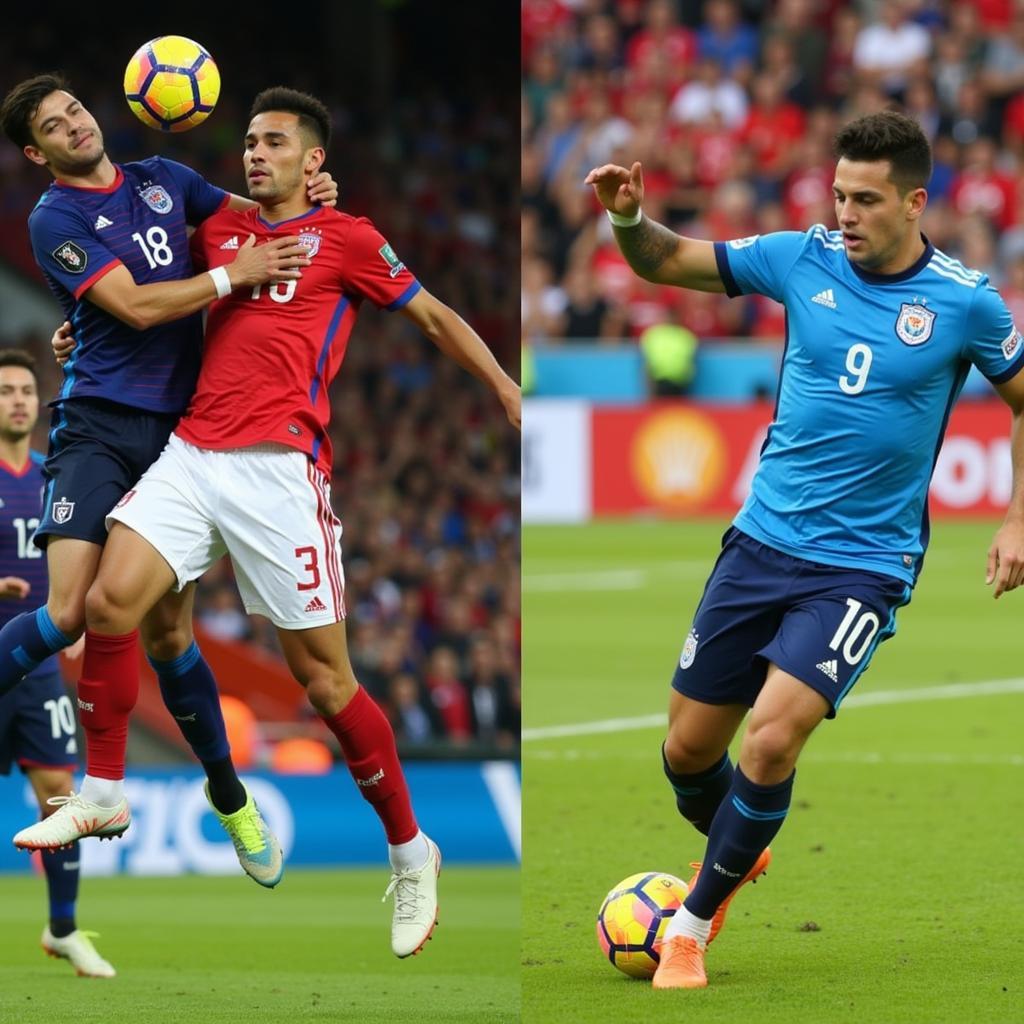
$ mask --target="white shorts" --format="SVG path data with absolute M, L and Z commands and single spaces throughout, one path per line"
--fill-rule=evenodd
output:
M 146 539 L 163 557 L 177 575 L 177 590 L 204 574 L 226 552 L 231 559 L 246 612 L 265 616 L 282 629 L 304 629 L 337 622 L 344 618 L 344 581 L 340 554 L 341 522 L 334 516 L 329 500 L 329 481 L 304 453 L 275 443 L 221 451 L 197 448 L 173 434 L 160 457 L 106 517 L 108 530 L 114 520 L 123 523 Z

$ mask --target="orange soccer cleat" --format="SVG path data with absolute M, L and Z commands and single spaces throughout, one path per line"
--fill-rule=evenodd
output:
M 722 927 L 729 904 L 741 887 L 748 882 L 756 882 L 757 878 L 765 873 L 771 861 L 770 848 L 766 847 L 759 856 L 755 864 L 726 898 L 713 916 L 708 941 L 708 946 L 715 939 Z M 695 873 L 688 883 L 688 891 L 692 892 L 698 880 L 702 864 L 701 862 L 692 862 L 690 866 L 695 869 Z
M 652 981 L 652 987 L 658 989 L 670 989 L 683 988 L 690 989 L 707 987 L 707 979 L 704 967 L 704 947 L 695 939 L 689 936 L 675 936 L 665 941 L 662 945 L 660 953 L 660 961 Z

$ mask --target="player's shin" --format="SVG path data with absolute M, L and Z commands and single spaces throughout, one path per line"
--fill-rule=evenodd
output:
M 49 903 L 49 926 L 51 934 L 56 938 L 64 938 L 76 930 L 75 914 L 79 877 L 79 846 L 77 842 L 63 849 L 45 850 L 41 853 L 43 869 L 46 875 Z
M 208 780 L 210 798 L 215 808 L 223 814 L 229 815 L 241 809 L 246 803 L 246 791 L 238 777 L 232 760 L 216 683 L 210 668 L 194 641 L 177 659 L 163 661 L 147 658 L 157 675 L 165 705 L 174 718 L 182 734 L 203 766 Z
M 65 635 L 53 622 L 45 606 L 32 611 L 16 616 L 0 629 L 0 697 L 16 686 L 26 674 L 38 667 L 44 660 L 73 643 L 73 639 Z
M 138 631 L 118 636 L 110 636 L 89 631 L 86 635 L 83 674 L 78 686 L 78 704 L 80 720 L 87 739 L 87 768 L 81 796 L 88 801 L 105 806 L 112 806 L 123 797 L 128 720 L 137 700 L 139 688 Z
M 664 744 L 662 744 L 662 758 L 664 772 L 675 793 L 676 803 L 679 813 L 700 832 L 707 835 L 719 806 L 731 787 L 734 768 L 727 752 L 717 761 L 702 772 L 687 774 L 673 772 L 666 757 Z
M 689 912 L 704 920 L 710 920 L 720 906 L 741 883 L 781 827 L 789 808 L 795 772 L 782 782 L 772 785 L 758 785 L 747 779 L 738 766 L 734 773 L 732 785 L 713 820 L 709 834 L 707 848 L 697 883 L 683 904 Z
M 323 719 L 338 739 L 349 769 L 362 795 L 373 807 L 386 831 L 393 867 L 399 869 L 419 867 L 426 861 L 429 849 L 415 819 L 405 778 L 398 758 L 393 731 L 385 715 L 363 688 L 359 687 L 355 695 L 339 713 Z

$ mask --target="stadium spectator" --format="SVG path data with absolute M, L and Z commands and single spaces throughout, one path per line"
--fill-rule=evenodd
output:
M 867 79 L 879 82 L 890 96 L 901 95 L 911 75 L 922 72 L 924 63 L 931 50 L 931 42 L 927 31 L 908 17 L 908 6 L 904 0 L 883 0 L 879 10 L 879 20 L 864 27 L 858 35 L 854 50 L 854 65 L 859 75 Z

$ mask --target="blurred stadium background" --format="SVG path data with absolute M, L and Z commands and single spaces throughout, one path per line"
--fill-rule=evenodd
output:
M 399 0 L 336 5 L 318 1 L 287 12 L 192 3 L 114 18 L 81 4 L 22 11 L 0 40 L 1 89 L 44 70 L 63 69 L 105 132 L 107 150 L 116 162 L 160 154 L 188 163 L 216 184 L 245 195 L 241 143 L 252 96 L 269 85 L 284 84 L 311 91 L 331 107 L 336 132 L 326 164 L 339 184 L 342 209 L 372 218 L 424 285 L 473 324 L 505 366 L 517 368 L 515 51 L 498 52 L 495 41 L 516 38 L 516 10 L 498 13 L 458 3 L 442 18 L 429 4 Z M 344 524 L 349 643 L 358 676 L 393 721 L 421 819 L 444 849 L 446 861 L 516 865 L 519 851 L 519 441 L 496 399 L 465 372 L 444 359 L 403 319 L 364 309 L 333 392 L 334 508 Z M 204 579 L 197 604 L 197 634 L 223 688 L 236 759 L 255 777 L 261 803 L 285 843 L 291 865 L 381 864 L 380 829 L 343 770 L 331 767 L 339 752 L 280 659 L 269 623 L 245 617 L 226 561 Z M 143 696 L 132 726 L 129 774 L 138 821 L 121 844 L 83 843 L 86 873 L 176 874 L 184 871 L 237 874 L 230 847 L 207 812 L 176 728 L 160 703 L 155 680 L 144 664 Z M 31 258 L 25 219 L 51 180 L 4 139 L 0 157 L 0 345 L 27 347 L 38 356 L 44 402 L 59 386 L 48 340 L 61 316 Z M 127 58 L 146 40 L 168 32 L 200 40 L 219 64 L 224 85 L 218 108 L 201 129 L 162 138 L 133 119 L 120 86 Z M 31 812 L 32 802 L 21 777 L 0 780 L 0 836 Z M 28 861 L 0 842 L 0 871 L 26 871 Z M 48 414 L 43 412 L 35 442 L 45 452 Z
M 772 408 L 785 329 L 782 307 L 760 296 L 735 299 L 648 284 L 631 273 L 584 178 L 595 165 L 644 163 L 646 213 L 685 235 L 718 240 L 833 222 L 831 136 L 848 118 L 889 107 L 917 116 L 936 151 L 924 231 L 943 250 L 988 274 L 1020 322 L 1024 321 L 1024 5 L 1006 0 L 861 0 L 522 0 L 522 358 L 527 399 L 523 440 L 523 577 L 526 716 L 522 735 L 528 858 L 522 929 L 533 938 L 523 974 L 524 1021 L 654 1020 L 665 1008 L 647 987 L 625 983 L 601 958 L 590 925 L 606 890 L 636 871 L 669 870 L 688 878 L 687 862 L 701 855 L 700 837 L 675 824 L 658 757 L 671 672 L 728 520 L 746 495 Z M 1024 1011 L 1004 980 L 1022 969 L 1020 950 L 994 932 L 999 978 L 986 976 L 990 945 L 966 941 L 957 960 L 940 952 L 949 936 L 980 935 L 979 921 L 1001 919 L 1001 895 L 979 882 L 949 903 L 942 880 L 963 851 L 983 862 L 1006 843 L 1020 851 L 1020 829 L 1003 830 L 989 852 L 982 830 L 955 825 L 1018 813 L 1023 681 L 1019 677 L 1020 594 L 994 604 L 982 583 L 986 550 L 1010 493 L 1009 414 L 984 379 L 974 375 L 954 414 L 931 486 L 932 540 L 921 587 L 852 700 L 879 710 L 842 714 L 812 741 L 772 878 L 744 903 L 744 917 L 709 964 L 712 986 L 688 1008 L 703 1021 L 919 1020 L 1010 1019 Z M 899 955 L 872 961 L 862 942 L 867 912 L 870 934 Z M 948 843 L 921 844 L 941 820 Z

